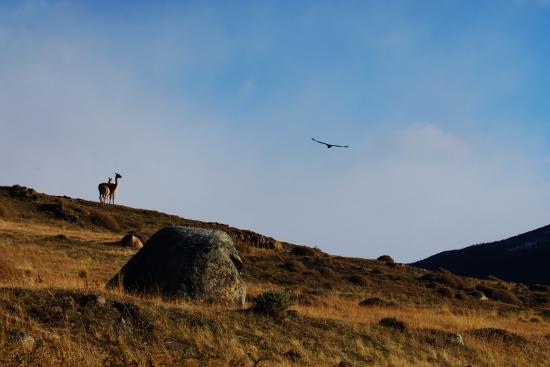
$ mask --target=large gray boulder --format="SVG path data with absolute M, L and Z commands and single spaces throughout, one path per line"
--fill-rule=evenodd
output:
M 242 262 L 228 234 L 219 230 L 174 226 L 162 229 L 153 235 L 146 243 L 108 283 L 108 287 L 121 287 L 130 292 L 153 294 L 178 297 L 188 297 L 208 302 L 225 303 L 243 307 L 246 293 L 246 287 L 241 273 L 242 267 Z

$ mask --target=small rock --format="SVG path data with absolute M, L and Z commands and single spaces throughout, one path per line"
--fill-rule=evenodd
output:
M 452 344 L 463 345 L 464 345 L 464 341 L 462 336 L 459 334 L 449 334 L 447 338 L 448 342 Z
M 136 249 L 140 250 L 143 246 L 143 244 L 141 240 L 138 236 L 133 233 L 129 233 L 123 237 L 120 242 L 120 245 L 123 247 Z
M 80 307 L 98 306 L 102 306 L 106 304 L 106 300 L 104 296 L 103 295 L 93 294 L 87 294 L 78 298 L 78 302 Z
M 100 295 L 99 294 L 96 298 L 96 304 L 102 306 L 106 304 L 106 300 L 104 296 Z
M 484 301 L 488 300 L 488 299 L 484 293 L 480 291 L 476 290 L 472 290 L 474 291 L 469 292 L 471 296 L 478 300 Z

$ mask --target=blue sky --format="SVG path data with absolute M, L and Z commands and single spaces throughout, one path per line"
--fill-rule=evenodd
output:
M 550 77 L 547 69 L 550 64 L 550 2 L 542 0 L 490 1 L 350 1 L 342 2 L 302 1 L 209 2 L 69 1 L 3 1 L 0 6 L 0 184 L 25 184 L 46 192 L 95 199 L 97 183 L 119 170 L 124 176 L 118 197 L 121 204 L 163 210 L 193 218 L 223 222 L 265 233 L 292 242 L 316 245 L 329 252 L 352 256 L 374 257 L 386 252 L 402 261 L 412 261 L 442 250 L 498 239 L 549 223 L 550 189 Z M 310 142 L 310 137 L 352 145 L 348 151 L 329 151 Z

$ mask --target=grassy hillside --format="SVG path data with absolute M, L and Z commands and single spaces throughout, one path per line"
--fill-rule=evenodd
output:
M 105 206 L 83 200 L 45 195 L 22 187 L 0 187 L 0 366 L 9 366 L 312 366 L 550 366 L 550 288 L 505 282 L 495 278 L 484 280 L 458 277 L 443 270 L 432 272 L 385 260 L 354 259 L 328 255 L 317 249 L 290 244 L 222 224 L 194 221 L 153 211 L 118 206 Z M 259 294 L 267 290 L 282 290 L 289 294 L 294 303 L 290 311 L 278 317 L 259 315 L 249 309 L 237 310 L 183 300 L 175 301 L 156 297 L 144 298 L 104 289 L 104 285 L 136 251 L 118 245 L 123 235 L 131 231 L 145 240 L 160 228 L 174 224 L 223 229 L 232 237 L 243 259 L 250 307 Z M 462 334 L 464 345 L 451 343 L 451 334 Z M 381 323 L 384 318 L 396 319 Z
M 436 269 L 440 267 L 444 267 L 460 275 L 485 278 L 491 275 L 507 280 L 532 284 L 540 283 L 550 285 L 550 269 L 547 265 L 550 261 L 550 227 L 549 225 L 504 240 L 470 246 L 462 249 L 442 252 L 417 262 L 412 265 L 428 269 Z

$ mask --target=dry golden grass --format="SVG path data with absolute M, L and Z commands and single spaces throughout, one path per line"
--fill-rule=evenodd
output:
M 99 242 L 119 239 L 120 236 L 110 232 L 85 229 L 74 229 L 74 226 L 61 222 L 55 225 L 31 222 L 27 221 L 9 221 L 4 219 L 0 219 L 0 230 L 3 234 L 23 236 L 38 236 L 43 237 L 47 236 L 64 235 L 68 237 L 72 237 L 85 240 L 94 240 Z
M 480 366 L 532 366 L 534 360 L 542 366 L 548 355 L 548 343 L 544 336 L 550 334 L 550 326 L 546 321 L 533 325 L 520 321 L 520 315 L 504 318 L 494 312 L 480 311 L 453 312 L 449 309 L 437 310 L 426 308 L 389 309 L 373 307 L 366 308 L 357 306 L 354 302 L 334 296 L 324 299 L 325 306 L 294 306 L 300 318 L 281 321 L 229 310 L 224 307 L 184 301 L 171 301 L 158 297 L 137 297 L 93 287 L 87 288 L 68 279 L 58 278 L 54 288 L 68 289 L 77 294 L 101 293 L 111 302 L 118 301 L 137 306 L 155 326 L 155 340 L 148 343 L 149 337 L 140 335 L 144 330 L 126 333 L 119 319 L 106 317 L 100 313 L 82 326 L 70 322 L 61 327 L 51 329 L 50 325 L 20 317 L 4 316 L 3 324 L 8 330 L 23 329 L 44 342 L 45 347 L 40 347 L 26 365 L 36 365 L 40 362 L 85 366 L 122 366 L 126 365 L 147 366 L 175 365 L 188 366 L 253 366 L 255 361 L 261 361 L 258 366 L 336 366 L 346 356 L 345 360 L 355 360 L 357 365 L 396 366 L 432 366 L 436 365 L 463 366 L 474 361 Z M 447 345 L 427 346 L 422 338 L 424 328 L 437 329 L 455 332 L 486 327 L 497 327 L 527 337 L 531 344 L 521 346 L 509 345 L 500 341 L 483 340 L 465 337 L 466 347 L 455 347 Z M 45 291 L 53 300 L 64 299 L 56 290 L 41 284 L 27 284 L 22 287 L 29 291 L 30 299 L 23 297 L 19 300 L 27 305 L 39 301 L 32 298 L 35 292 Z M 405 321 L 408 326 L 407 335 L 378 327 L 379 319 L 390 316 Z M 284 356 L 291 349 L 301 355 L 299 363 L 287 360 Z M 253 292 L 263 292 L 261 285 L 252 285 Z M 14 309 L 25 308 L 14 302 Z M 8 284 L 9 287 L 21 287 L 21 284 Z M 38 294 L 38 298 L 45 298 L 44 294 Z M 11 345 L 4 341 L 4 348 Z M 185 352 L 176 350 L 180 346 Z
M 110 243 L 120 240 L 120 236 L 109 232 L 70 228 L 66 225 L 53 226 L 45 224 L 0 220 L 0 250 L 3 257 L 37 283 L 51 287 L 67 286 L 71 287 L 83 283 L 79 273 L 86 272 L 89 283 L 102 284 L 120 268 L 135 251 L 114 246 Z
M 323 305 L 317 307 L 313 306 L 294 306 L 300 313 L 309 317 L 322 319 L 327 318 L 349 322 L 376 324 L 381 319 L 387 317 L 394 317 L 401 320 L 405 320 L 410 327 L 416 329 L 433 328 L 456 333 L 460 333 L 467 330 L 492 327 L 512 331 L 517 334 L 528 337 L 543 337 L 550 333 L 550 324 L 540 322 L 534 323 L 525 321 L 539 315 L 532 310 L 526 310 L 516 313 L 511 316 L 503 316 L 498 314 L 497 310 L 477 309 L 452 309 L 447 306 L 435 309 L 431 307 L 401 307 L 397 308 L 367 307 L 361 306 L 355 301 L 335 296 L 323 297 Z

